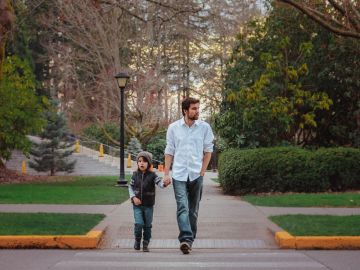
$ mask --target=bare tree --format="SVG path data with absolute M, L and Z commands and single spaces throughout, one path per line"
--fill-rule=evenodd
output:
M 284 3 L 292 6 L 299 10 L 305 14 L 310 18 L 318 23 L 327 29 L 337 34 L 342 36 L 355 38 L 360 39 L 360 1 L 356 0 L 329 0 L 325 1 L 309 0 L 302 1 L 294 0 L 277 0 L 277 2 Z
M 200 56 L 197 58 L 199 64 L 197 70 L 199 80 L 198 81 L 199 87 L 193 90 L 201 98 L 207 112 L 211 115 L 219 108 L 222 96 L 221 95 L 223 88 L 223 82 L 225 74 L 227 60 L 232 51 L 235 42 L 236 36 L 241 30 L 245 23 L 256 16 L 262 16 L 257 5 L 256 1 L 235 1 L 210 1 L 208 27 L 206 38 L 203 43 Z
M 52 11 L 52 16 L 43 16 L 43 25 L 51 25 L 54 37 L 45 44 L 50 57 L 51 79 L 48 84 L 61 99 L 63 108 L 72 114 L 76 119 L 91 122 L 96 121 L 101 125 L 110 122 L 118 122 L 119 108 L 119 91 L 113 76 L 120 70 L 128 70 L 131 74 L 131 82 L 126 90 L 126 133 L 130 136 L 135 136 L 144 142 L 158 130 L 163 115 L 155 109 L 162 107 L 164 87 L 163 78 L 160 73 L 160 54 L 155 45 L 149 44 L 146 24 L 142 20 L 126 11 L 132 9 L 133 2 L 126 1 L 113 3 L 86 1 L 55 1 L 56 5 Z M 141 6 L 137 4 L 136 8 L 145 8 L 146 2 Z
M 50 77 L 47 83 L 49 88 L 53 89 L 53 95 L 61 96 L 63 109 L 72 114 L 73 123 L 90 122 L 96 121 L 100 124 L 119 121 L 119 91 L 113 77 L 117 71 L 126 70 L 132 75 L 130 83 L 126 90 L 125 127 L 129 137 L 135 136 L 144 144 L 159 128 L 164 127 L 180 113 L 178 106 L 183 96 L 194 94 L 202 98 L 207 107 L 214 111 L 221 97 L 221 89 L 224 67 L 240 25 L 252 14 L 256 13 L 255 0 L 240 1 L 232 0 L 225 1 L 207 0 L 135 0 L 131 1 L 121 0 L 81 0 L 77 1 L 61 0 L 54 0 L 49 11 L 41 17 L 42 25 L 52 33 L 43 43 L 49 57 Z
M 49 81 L 49 87 L 55 89 L 54 93 L 61 94 L 63 106 L 68 106 L 71 113 L 81 115 L 81 119 L 96 120 L 102 123 L 118 118 L 119 108 L 119 92 L 113 76 L 120 70 L 128 69 L 130 59 L 128 43 L 132 30 L 128 19 L 121 9 L 115 8 L 99 7 L 95 1 L 56 1 L 52 16 L 43 16 L 43 25 L 50 25 L 53 32 L 53 38 L 45 44 L 50 57 L 52 76 L 53 81 Z

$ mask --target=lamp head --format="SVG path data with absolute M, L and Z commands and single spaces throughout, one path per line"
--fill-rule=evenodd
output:
M 127 82 L 128 81 L 130 77 L 127 73 L 121 72 L 116 75 L 115 76 L 117 83 L 119 88 L 124 88 L 126 86 Z

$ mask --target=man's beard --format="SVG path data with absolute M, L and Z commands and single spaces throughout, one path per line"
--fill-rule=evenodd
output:
M 199 116 L 200 115 L 195 115 L 192 117 L 188 117 L 188 119 L 193 121 L 198 120 Z

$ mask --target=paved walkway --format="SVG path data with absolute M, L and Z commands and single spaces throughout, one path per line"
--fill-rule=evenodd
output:
M 106 155 L 100 159 L 96 151 L 88 149 L 79 154 L 74 153 L 71 157 L 71 159 L 76 161 L 75 167 L 73 172 L 68 174 L 64 172 L 57 172 L 57 175 L 83 175 L 87 176 L 92 175 L 92 176 L 101 175 L 119 175 L 120 163 L 119 158 L 114 157 Z M 6 162 L 6 166 L 8 169 L 15 170 L 21 173 L 22 167 L 22 161 L 24 161 L 28 164 L 30 160 L 23 155 L 21 151 L 15 150 L 12 152 L 12 156 L 10 160 Z M 29 175 L 48 175 L 48 172 L 38 172 L 28 166 L 26 172 Z M 129 172 L 136 169 L 136 163 L 132 160 L 132 168 L 128 168 L 125 165 L 125 171 Z M 127 164 L 127 158 L 123 161 Z M 85 151 L 92 151 L 89 153 Z
M 177 270 L 182 269 L 191 270 L 195 269 L 226 270 L 234 269 L 249 270 L 359 270 L 360 259 L 358 255 L 359 251 L 303 251 L 281 250 L 255 250 L 197 249 L 189 255 L 185 256 L 177 250 L 152 249 L 150 253 L 137 252 L 130 250 L 96 250 L 92 251 L 66 250 L 0 250 L 0 270 L 100 270 L 136 270 L 140 269 L 155 270 L 163 269 L 170 270 Z

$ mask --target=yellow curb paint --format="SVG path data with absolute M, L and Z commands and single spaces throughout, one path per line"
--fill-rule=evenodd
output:
M 296 237 L 296 249 L 360 249 L 360 237 L 356 236 L 305 236 L 301 237 Z
M 275 237 L 275 239 L 278 244 L 281 248 L 288 249 L 294 249 L 295 247 L 295 238 L 287 232 L 283 231 L 284 232 L 276 232 Z
M 278 244 L 280 248 L 295 249 L 360 249 L 360 236 L 301 236 L 295 237 L 291 235 L 285 231 L 280 232 L 275 232 L 275 239 Z
M 61 235 L 57 236 L 47 235 L 20 235 L 0 236 L 0 248 L 49 248 L 72 249 L 92 249 L 96 248 L 103 234 L 103 231 L 91 231 L 85 235 Z

